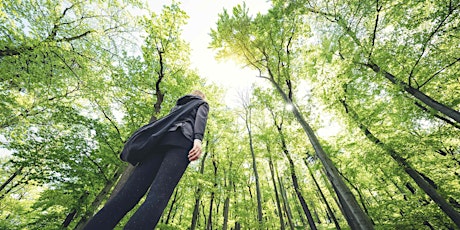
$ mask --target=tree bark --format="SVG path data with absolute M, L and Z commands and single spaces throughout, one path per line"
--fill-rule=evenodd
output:
M 436 111 L 437 111 L 454 120 L 458 123 L 460 123 L 460 112 L 457 111 L 437 101 L 423 93 L 417 89 L 402 81 L 398 80 L 395 76 L 390 73 L 386 71 L 381 69 L 377 64 L 370 62 L 364 65 L 373 70 L 375 73 L 382 73 L 384 77 L 391 81 L 395 85 L 401 86 L 404 91 L 410 94 L 429 107 Z
M 224 204 L 223 217 L 223 221 L 222 230 L 227 230 L 228 226 L 229 214 L 229 207 L 230 199 L 228 195 L 225 199 Z
M 63 228 L 67 228 L 70 224 L 76 215 L 77 213 L 81 208 L 76 207 L 74 208 L 73 208 L 71 212 L 68 214 L 63 222 L 62 226 Z M 79 201 L 79 203 L 83 203 L 86 198 L 89 194 L 89 193 L 90 192 L 86 191 L 80 196 Z

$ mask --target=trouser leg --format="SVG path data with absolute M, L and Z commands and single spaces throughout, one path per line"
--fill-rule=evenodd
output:
M 176 186 L 180 180 L 189 163 L 187 156 L 187 150 L 182 148 L 174 148 L 167 151 L 159 170 L 150 188 L 150 190 L 144 202 L 135 213 L 128 222 L 125 227 L 125 229 L 153 229 L 158 222 Z
M 118 223 L 138 202 L 144 196 L 156 175 L 164 157 L 164 151 L 160 151 L 157 153 L 153 154 L 143 162 L 137 166 L 125 184 L 117 194 L 105 204 L 103 208 L 88 222 L 84 229 L 91 230 L 96 230 L 113 229 Z

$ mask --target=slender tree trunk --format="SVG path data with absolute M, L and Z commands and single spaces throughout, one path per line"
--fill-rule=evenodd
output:
M 230 156 L 227 161 L 229 165 L 229 169 L 227 172 L 224 166 L 223 168 L 224 170 L 224 182 L 225 194 L 224 192 L 225 199 L 224 204 L 223 217 L 222 230 L 227 230 L 228 228 L 229 217 L 230 201 L 230 195 L 233 187 L 233 189 L 235 188 L 234 183 L 232 177 L 229 173 L 230 171 L 230 174 L 233 170 L 232 168 L 233 164 L 232 159 Z M 229 152 L 228 148 L 226 152 Z M 227 154 L 228 157 L 231 154 Z
M 364 133 L 367 138 L 388 153 L 405 171 L 426 194 L 443 210 L 445 214 L 450 217 L 453 222 L 460 228 L 460 213 L 455 210 L 437 191 L 419 172 L 412 168 L 405 158 L 401 157 L 395 150 L 385 144 L 372 134 L 366 126 L 359 122 L 359 118 L 357 114 L 346 104 L 345 100 L 340 100 L 345 108 L 346 112 L 350 115 L 355 122 L 357 122 L 359 127 Z
M 199 213 L 199 208 L 201 201 L 201 197 L 202 193 L 201 188 L 198 184 L 196 191 L 195 196 L 195 203 L 192 216 L 192 220 L 190 228 L 190 230 L 192 230 L 196 229 Z M 208 151 L 209 142 L 207 142 L 206 147 L 206 149 L 202 158 L 201 164 L 200 167 L 200 174 L 204 174 L 204 171 L 205 161 L 207 157 Z
M 275 194 L 276 204 L 277 207 L 280 224 L 280 228 L 281 230 L 285 230 L 285 226 L 283 216 L 283 212 L 281 208 L 281 206 L 277 185 L 275 178 L 274 168 L 270 150 L 268 143 L 267 145 L 267 150 L 270 155 L 269 160 L 269 167 L 271 175 L 271 177 Z
M 209 207 L 209 214 L 207 220 L 206 226 L 206 230 L 212 230 L 212 219 L 213 215 L 212 214 L 213 210 L 213 206 L 215 193 L 213 192 L 211 192 L 211 195 Z
M 337 169 L 331 160 L 325 152 L 311 127 L 305 120 L 301 113 L 281 87 L 274 79 L 270 69 L 268 69 L 270 77 L 262 77 L 268 79 L 280 94 L 285 102 L 293 106 L 292 112 L 306 133 L 318 157 L 321 161 L 327 173 L 326 174 L 333 185 L 333 187 L 337 194 L 342 199 L 339 199 L 343 206 L 347 206 L 347 208 L 350 212 L 351 218 L 347 221 L 354 221 L 357 223 L 355 224 L 348 223 L 352 226 L 356 227 L 351 229 L 374 229 L 374 228 L 370 219 L 360 206 L 350 190 L 346 185 L 338 173 Z
M 293 219 L 291 209 L 289 203 L 289 201 L 287 197 L 286 191 L 282 182 L 281 178 L 278 175 L 278 181 L 280 189 L 281 196 L 284 204 L 284 210 L 286 214 L 290 228 L 291 230 L 295 229 L 295 224 L 294 226 Z
M 171 203 L 170 207 L 168 211 L 167 217 L 165 221 L 165 224 L 168 224 L 170 219 L 171 219 L 171 215 L 173 211 L 173 210 L 175 207 L 175 205 L 178 199 L 178 190 L 177 188 L 174 194 L 173 199 Z
M 316 207 L 314 203 L 310 201 L 310 205 L 313 209 L 314 218 L 315 217 L 316 217 L 316 221 L 319 225 L 320 224 L 322 223 L 320 218 Z
M 310 210 L 301 192 L 296 175 L 294 163 L 287 148 L 287 147 L 284 135 L 282 131 L 281 125 L 276 124 L 276 120 L 275 123 L 276 127 L 277 126 L 278 133 L 281 140 L 281 145 L 283 152 L 287 158 L 289 163 L 290 173 L 292 181 L 296 195 L 307 218 L 308 222 L 309 225 L 312 230 L 316 230 L 317 229 Z
M 77 212 L 77 210 L 75 207 L 66 217 L 63 223 L 62 224 L 62 228 L 67 228 L 70 224 L 71 222 L 74 218 Z
M 308 170 L 311 177 L 312 178 L 323 201 L 326 206 L 327 212 L 332 220 L 337 230 L 339 230 L 341 229 L 339 224 L 336 218 L 334 213 L 331 208 L 328 201 L 327 200 L 314 175 L 308 163 L 304 157 L 304 162 Z
M 428 96 L 422 92 L 408 84 L 402 81 L 397 79 L 394 75 L 386 71 L 381 69 L 377 64 L 369 60 L 368 63 L 357 63 L 367 67 L 371 69 L 376 73 L 382 73 L 384 77 L 388 79 L 392 83 L 396 85 L 401 87 L 402 90 L 408 93 L 430 108 L 441 113 L 450 118 L 454 120 L 458 123 L 460 123 L 460 112 L 457 111 L 439 102 Z M 311 12 L 315 13 L 320 14 L 327 17 L 332 16 L 336 18 L 337 24 L 343 28 L 346 32 L 354 41 L 358 46 L 362 46 L 355 33 L 347 26 L 347 22 L 339 15 L 334 15 L 327 13 L 321 12 L 316 9 L 307 9 Z M 460 59 L 460 58 L 457 58 L 456 62 Z M 423 110 L 428 112 L 427 110 L 423 109 Z M 456 124 L 455 127 L 459 127 Z M 451 124 L 451 122 L 447 122 Z
M 215 192 L 217 189 L 218 184 L 217 183 L 217 166 L 216 161 L 214 157 L 212 157 L 212 161 L 214 170 L 214 188 L 211 193 L 210 203 L 209 206 L 209 214 L 207 224 L 207 230 L 212 230 L 212 220 L 213 214 L 212 216 L 213 210 L 213 205 L 215 196 Z
M 295 192 L 298 199 L 301 205 L 302 209 L 304 213 L 307 217 L 308 223 L 311 229 L 315 230 L 316 226 L 314 221 L 310 210 L 301 192 L 301 190 L 298 184 L 297 176 L 296 175 L 294 163 L 287 148 L 286 142 L 284 134 L 282 130 L 283 121 L 281 120 L 282 121 L 278 123 L 278 122 L 274 113 L 273 110 L 269 109 L 275 126 L 276 127 L 281 141 L 281 145 L 283 152 L 287 158 L 289 163 L 290 169 L 290 173 Z M 268 149 L 268 144 L 267 147 Z
M 91 204 L 91 205 L 82 216 L 77 224 L 75 228 L 77 230 L 83 229 L 83 228 L 97 209 L 102 203 L 104 199 L 105 199 L 117 180 L 125 169 L 125 167 L 121 166 L 120 166 L 115 172 L 110 180 L 106 181 L 106 183 L 104 187 L 95 198 Z
M 260 188 L 260 184 L 256 161 L 255 152 L 253 146 L 253 139 L 251 129 L 251 115 L 250 108 L 245 108 L 249 111 L 246 111 L 246 116 L 245 121 L 247 130 L 249 137 L 249 143 L 252 160 L 252 164 L 254 176 L 255 177 L 256 187 L 257 202 L 258 218 L 259 225 L 260 229 L 263 225 L 263 224 L 262 201 Z

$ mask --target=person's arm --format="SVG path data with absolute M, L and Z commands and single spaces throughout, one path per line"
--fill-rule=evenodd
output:
M 194 137 L 193 135 L 194 141 L 193 146 L 188 155 L 189 160 L 192 161 L 196 160 L 201 156 L 202 150 L 202 142 L 204 135 L 205 130 L 207 121 L 207 117 L 209 109 L 209 105 L 205 103 L 198 108 L 197 113 L 195 118 L 194 129 Z

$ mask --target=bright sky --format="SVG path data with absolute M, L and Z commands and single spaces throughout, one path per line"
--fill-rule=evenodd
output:
M 208 48 L 211 41 L 210 33 L 212 28 L 216 28 L 216 23 L 218 19 L 218 14 L 222 12 L 225 7 L 230 13 L 235 5 L 243 4 L 244 0 L 181 0 L 180 8 L 189 15 L 188 23 L 183 29 L 183 39 L 189 43 L 192 50 L 191 55 L 192 67 L 197 69 L 200 76 L 212 82 L 222 86 L 228 91 L 225 100 L 227 104 L 231 104 L 238 100 L 238 93 L 245 90 L 250 87 L 253 82 L 263 80 L 256 78 L 258 71 L 247 69 L 243 69 L 241 65 L 237 64 L 232 61 L 219 61 L 215 60 L 215 52 Z M 250 14 L 255 15 L 259 12 L 264 13 L 270 8 L 270 3 L 265 0 L 247 0 L 246 4 Z M 152 1 L 150 6 L 152 9 L 160 11 L 163 5 L 170 5 L 172 0 L 161 0 L 159 1 Z

